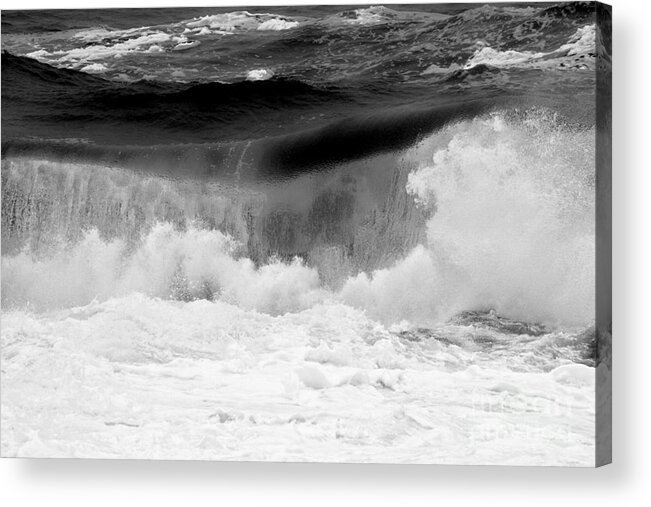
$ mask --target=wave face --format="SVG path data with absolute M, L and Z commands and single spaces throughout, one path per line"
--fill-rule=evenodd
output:
M 453 123 L 397 157 L 380 156 L 342 167 L 338 171 L 306 175 L 287 182 L 247 189 L 191 182 L 176 182 L 117 169 L 33 160 L 12 160 L 3 166 L 3 250 L 13 256 L 3 261 L 3 302 L 7 304 L 78 305 L 136 291 L 159 297 L 220 299 L 275 314 L 301 310 L 330 296 L 365 310 L 389 324 L 406 319 L 420 325 L 444 321 L 463 310 L 490 310 L 528 322 L 588 326 L 594 314 L 594 170 L 585 153 L 594 150 L 594 129 L 565 126 L 549 112 L 532 111 L 519 114 L 501 113 Z M 85 257 L 88 270 L 72 277 Z M 62 291 L 67 279 L 75 280 L 69 290 Z
M 335 171 L 306 174 L 281 183 L 276 182 L 245 186 L 197 181 L 176 181 L 108 167 L 24 159 L 14 159 L 3 162 L 3 254 L 15 255 L 27 248 L 32 256 L 66 255 L 67 248 L 84 240 L 87 231 L 96 230 L 95 238 L 101 241 L 119 241 L 116 252 L 120 258 L 138 246 L 159 223 L 165 223 L 176 230 L 187 231 L 193 228 L 222 231 L 240 245 L 238 252 L 260 265 L 273 258 L 288 259 L 299 257 L 309 264 L 320 266 L 323 280 L 337 285 L 346 273 L 385 265 L 400 257 L 424 237 L 425 216 L 406 192 L 407 169 L 397 172 L 391 170 L 397 161 L 394 155 L 384 155 L 344 165 Z M 5 301 L 11 301 L 11 290 L 7 290 Z M 329 273 L 334 269 L 341 273 Z

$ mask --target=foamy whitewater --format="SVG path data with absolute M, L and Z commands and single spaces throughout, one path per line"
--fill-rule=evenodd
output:
M 2 456 L 594 466 L 595 462 L 595 380 L 607 378 L 597 356 L 595 306 L 595 69 L 609 63 L 593 4 L 574 3 L 528 7 L 439 5 L 369 7 L 310 6 L 236 9 L 223 8 L 2 12 L 2 95 L 1 450 Z
M 548 114 L 533 112 L 520 119 L 498 114 L 452 124 L 404 153 L 404 163 L 419 161 L 409 173 L 406 189 L 425 208 L 436 208 L 427 223 L 427 240 L 389 267 L 348 277 L 336 289 L 323 284 L 317 268 L 299 260 L 273 260 L 259 267 L 238 252 L 238 242 L 229 234 L 192 225 L 183 231 L 166 222 L 156 222 L 135 246 L 118 239 L 107 241 L 94 229 L 40 257 L 27 250 L 2 257 L 3 455 L 213 459 L 351 461 L 589 465 L 594 458 L 594 370 L 586 360 L 594 309 L 594 176 L 585 152 L 593 150 L 594 131 L 565 129 Z M 20 172 L 55 170 L 44 163 L 10 161 L 9 178 Z

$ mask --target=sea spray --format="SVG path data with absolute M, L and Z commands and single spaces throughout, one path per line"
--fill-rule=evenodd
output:
M 4 307 L 27 306 L 37 309 L 49 309 L 85 305 L 94 300 L 100 301 L 135 293 L 142 293 L 152 297 L 187 300 L 202 299 L 217 299 L 237 305 L 245 309 L 253 309 L 274 315 L 305 309 L 315 303 L 322 291 L 317 271 L 307 267 L 299 260 L 287 263 L 272 261 L 258 268 L 249 258 L 237 256 L 237 245 L 230 236 L 214 230 L 190 228 L 185 231 L 176 230 L 170 223 L 155 225 L 137 248 L 131 251 L 123 240 L 104 241 L 95 230 L 89 231 L 80 242 L 44 259 L 38 259 L 26 252 L 2 258 L 2 303 Z
M 325 300 L 336 300 L 367 311 L 374 318 L 388 324 L 407 321 L 415 325 L 429 325 L 445 321 L 462 311 L 493 309 L 505 316 L 528 322 L 543 322 L 549 325 L 590 325 L 594 311 L 594 176 L 589 155 L 594 149 L 594 130 L 565 125 L 545 111 L 530 111 L 519 114 L 498 114 L 455 123 L 428 137 L 401 157 L 402 167 L 415 167 L 404 184 L 428 218 L 426 241 L 382 269 L 353 269 L 344 244 L 323 248 L 316 243 L 309 256 L 282 259 L 272 256 L 257 266 L 246 249 L 246 225 L 240 213 L 230 215 L 239 219 L 239 238 L 196 222 L 196 207 L 224 217 L 231 200 L 203 193 L 201 201 L 193 202 L 170 182 L 147 180 L 135 184 L 107 173 L 100 179 L 86 179 L 85 196 L 120 187 L 124 201 L 137 199 L 142 192 L 162 191 L 151 203 L 140 227 L 148 231 L 135 246 L 118 234 L 109 240 L 92 228 L 78 241 L 69 242 L 54 253 L 35 257 L 27 249 L 14 256 L 3 256 L 2 305 L 44 307 L 78 305 L 136 292 L 171 299 L 216 299 L 274 315 L 302 310 Z M 84 202 L 80 200 L 65 218 L 73 225 L 83 218 Z M 118 229 L 129 216 L 126 204 L 112 226 Z M 169 216 L 171 209 L 178 217 L 174 222 L 156 221 L 158 216 Z M 335 243 L 344 236 L 327 238 Z M 61 222 L 61 209 L 54 218 Z M 344 280 L 332 282 L 334 275 Z
M 96 231 L 99 239 L 106 242 L 123 241 L 123 254 L 134 252 L 157 224 L 170 224 L 175 230 L 186 231 L 191 228 L 220 231 L 233 239 L 238 245 L 237 255 L 247 256 L 258 268 L 276 259 L 291 262 L 296 256 L 317 269 L 323 283 L 331 288 L 339 288 L 350 274 L 391 265 L 424 239 L 426 218 L 405 190 L 409 168 L 399 162 L 399 155 L 387 154 L 349 163 L 330 171 L 304 174 L 288 180 L 235 184 L 218 179 L 164 178 L 142 172 L 96 164 L 40 160 L 23 157 L 9 157 L 2 161 L 2 254 L 9 257 L 25 252 L 41 261 L 79 243 L 91 231 Z
M 412 149 L 410 156 L 422 161 L 420 168 L 409 175 L 407 188 L 433 214 L 427 225 L 427 245 L 414 250 L 394 267 L 369 274 L 362 273 L 347 282 L 342 293 L 348 303 L 365 307 L 375 317 L 384 321 L 395 321 L 401 317 L 423 325 L 447 319 L 464 310 L 495 310 L 500 314 L 528 322 L 541 321 L 551 325 L 587 325 L 594 319 L 594 169 L 592 165 L 594 149 L 594 129 L 565 125 L 549 112 L 534 110 L 511 115 L 499 114 L 453 124 L 434 134 Z
M 530 111 L 519 115 L 496 115 L 450 126 L 426 141 L 418 149 L 434 149 L 431 162 L 409 176 L 408 190 L 417 196 L 422 204 L 437 209 L 428 224 L 428 244 L 446 294 L 453 294 L 454 310 L 493 308 L 500 313 L 523 320 L 568 324 L 588 324 L 594 316 L 594 169 L 593 165 L 594 129 L 564 125 L 551 114 L 541 111 Z

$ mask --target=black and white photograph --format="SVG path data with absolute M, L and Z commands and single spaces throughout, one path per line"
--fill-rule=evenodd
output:
M 611 8 L 598 2 L 460 4 L 456 3 L 183 7 L 3 10 L 1 80 L 1 453 L 2 457 L 595 467 L 611 462 Z

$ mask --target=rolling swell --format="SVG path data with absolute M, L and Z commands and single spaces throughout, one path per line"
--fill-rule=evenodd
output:
M 269 143 L 264 155 L 268 165 L 268 170 L 277 175 L 290 176 L 311 167 L 321 168 L 346 161 L 407 148 L 429 133 L 439 129 L 451 122 L 474 117 L 486 112 L 495 106 L 494 102 L 480 101 L 443 106 L 422 110 L 407 108 L 360 117 L 349 118 L 335 122 L 325 127 L 288 136 L 280 141 Z
M 223 181 L 270 181 L 294 177 L 303 173 L 330 169 L 339 164 L 407 148 L 429 133 L 455 121 L 475 117 L 497 106 L 495 101 L 476 101 L 424 109 L 403 108 L 340 120 L 324 126 L 286 135 L 243 141 L 147 146 L 100 145 L 89 143 L 23 139 L 9 140 L 2 143 L 2 157 L 24 157 L 129 168 L 140 172 L 157 174 L 174 178 L 216 178 Z
M 255 82 L 183 84 L 151 82 L 119 83 L 71 70 L 57 69 L 31 59 L 3 53 L 3 127 L 13 135 L 2 140 L 3 254 L 15 254 L 26 249 L 36 255 L 46 255 L 61 244 L 78 244 L 94 229 L 104 241 L 122 240 L 134 247 L 159 223 L 168 223 L 180 231 L 197 227 L 222 231 L 233 237 L 243 248 L 242 254 L 261 266 L 272 258 L 290 259 L 297 256 L 317 267 L 325 283 L 336 286 L 353 273 L 389 266 L 424 240 L 427 213 L 415 206 L 413 197 L 406 194 L 406 178 L 412 167 L 400 160 L 402 151 L 443 126 L 478 116 L 498 106 L 502 100 L 491 94 L 481 100 L 459 102 L 419 91 L 417 102 L 399 94 L 389 104 L 380 83 L 369 90 L 347 87 L 316 87 L 300 81 L 281 78 Z
M 231 83 L 214 82 L 210 83 L 182 83 L 147 81 L 140 81 L 133 83 L 123 83 L 107 80 L 87 73 L 65 68 L 57 68 L 27 57 L 13 55 L 6 51 L 2 51 L 3 83 L 9 84 L 23 84 L 23 89 L 4 90 L 6 93 L 13 92 L 29 99 L 33 98 L 24 85 L 33 85 L 39 82 L 48 87 L 54 85 L 69 86 L 72 92 L 77 92 L 81 89 L 87 90 L 88 95 L 94 95 L 96 100 L 106 100 L 117 101 L 118 105 L 133 105 L 141 101 L 157 101 L 219 106 L 236 102 L 256 101 L 256 105 L 278 101 L 297 104 L 310 102 L 310 98 L 330 100 L 337 92 L 333 88 L 319 87 L 288 78 L 280 78 L 263 81 L 242 81 Z
M 246 256 L 261 265 L 273 257 L 288 259 L 297 256 L 318 267 L 325 282 L 336 285 L 352 273 L 390 265 L 424 239 L 427 213 L 415 206 L 413 197 L 406 194 L 406 178 L 412 167 L 401 160 L 401 152 L 424 136 L 453 122 L 478 116 L 496 106 L 494 101 L 447 105 L 425 109 L 403 108 L 346 119 L 321 127 L 286 135 L 243 141 L 146 146 L 100 145 L 91 143 L 22 139 L 7 140 L 2 143 L 3 253 L 14 254 L 26 248 L 36 254 L 49 251 L 62 241 L 75 245 L 89 230 L 97 230 L 105 240 L 120 238 L 136 245 L 156 223 L 167 222 L 183 231 L 195 225 L 227 232 L 243 246 Z
M 318 87 L 295 79 L 279 77 L 264 81 L 240 81 L 232 83 L 213 82 L 207 83 L 176 83 L 145 81 L 126 83 L 110 81 L 85 73 L 68 69 L 59 69 L 32 59 L 2 52 L 2 69 L 3 125 L 15 137 L 52 136 L 52 125 L 61 137 L 84 138 L 97 142 L 109 140 L 125 143 L 135 141 L 139 144 L 151 144 L 156 139 L 168 143 L 171 139 L 203 142 L 218 139 L 241 138 L 243 132 L 264 133 L 289 127 L 301 111 L 351 102 L 346 93 L 333 87 Z M 112 125 L 120 124 L 120 128 L 112 129 Z
M 430 319 L 444 320 L 465 310 L 490 311 L 519 321 L 576 324 L 589 322 L 593 315 L 594 237 L 594 174 L 591 159 L 584 156 L 594 145 L 595 128 L 562 123 L 551 111 L 503 112 L 452 123 L 405 152 L 378 153 L 371 157 L 338 163 L 327 170 L 296 173 L 292 178 L 244 179 L 252 173 L 245 153 L 233 157 L 242 161 L 242 181 L 233 178 L 227 186 L 220 179 L 162 178 L 109 166 L 23 157 L 5 157 L 2 168 L 2 250 L 29 274 L 33 265 L 48 273 L 50 259 L 65 266 L 66 273 L 75 269 L 68 256 L 94 259 L 94 266 L 103 267 L 106 255 L 113 260 L 119 278 L 123 258 L 147 265 L 150 254 L 177 244 L 166 264 L 164 282 L 155 292 L 173 297 L 213 297 L 221 284 L 204 285 L 215 267 L 214 250 L 227 252 L 226 272 L 231 264 L 250 263 L 262 269 L 292 273 L 308 266 L 314 282 L 342 292 L 345 301 L 368 310 L 376 318 L 390 321 Z M 177 261 L 194 285 L 185 289 L 175 272 Z M 223 235 L 233 239 L 238 247 L 222 247 Z

